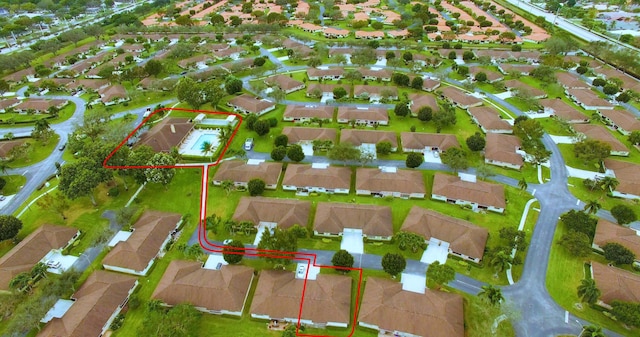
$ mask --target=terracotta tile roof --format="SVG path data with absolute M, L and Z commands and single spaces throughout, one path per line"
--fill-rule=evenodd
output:
M 512 130 L 512 126 L 504 120 L 500 118 L 499 114 L 494 108 L 486 106 L 481 106 L 479 107 L 472 107 L 468 109 L 470 114 L 477 119 L 479 125 L 489 131 L 494 130 Z
M 175 260 L 170 262 L 165 272 L 153 293 L 152 298 L 159 299 L 169 305 L 173 306 L 183 303 L 188 303 L 209 310 L 237 312 L 241 312 L 245 304 L 245 300 L 253 277 L 253 269 L 247 266 L 235 265 L 224 265 L 218 270 L 203 269 L 201 262 L 193 261 Z
M 229 101 L 229 104 L 242 109 L 251 113 L 258 113 L 268 108 L 275 106 L 274 102 L 270 102 L 265 100 L 261 100 L 255 97 L 248 94 L 242 94 L 242 95 L 235 97 Z
M 307 70 L 307 74 L 309 77 L 324 76 L 340 76 L 344 74 L 344 69 L 342 68 L 333 67 L 331 68 L 324 69 L 318 68 L 308 68 Z
M 491 206 L 499 208 L 506 208 L 504 187 L 502 185 L 489 183 L 481 181 L 471 182 L 463 181 L 458 177 L 440 173 L 435 173 L 434 178 L 432 192 L 434 194 L 447 197 L 448 199 L 470 201 L 482 206 Z
M 53 249 L 59 249 L 65 247 L 72 238 L 77 234 L 78 230 L 76 228 L 44 224 L 22 240 L 12 249 L 0 258 L 0 290 L 8 290 L 10 281 L 19 273 L 28 271 L 48 253 Z
M 610 242 L 620 244 L 630 250 L 636 255 L 636 259 L 640 259 L 640 237 L 635 230 L 617 224 L 603 219 L 599 219 L 597 224 L 596 233 L 594 239 L 594 243 L 601 247 Z
M 242 197 L 236 209 L 232 218 L 237 221 L 252 221 L 256 226 L 261 222 L 270 222 L 277 223 L 280 228 L 286 229 L 296 224 L 303 227 L 307 225 L 311 207 L 311 203 L 307 201 L 274 198 L 254 197 Z
M 618 161 L 610 159 L 605 159 L 604 163 L 607 170 L 613 170 L 616 178 L 619 182 L 619 183 L 615 190 L 619 192 L 640 196 L 640 165 L 628 162 Z
M 557 79 L 560 84 L 567 88 L 589 88 L 589 85 L 583 81 L 577 76 L 570 73 L 560 72 L 556 73 Z
M 470 67 L 469 68 L 469 73 L 475 76 L 477 74 L 481 72 L 485 73 L 487 76 L 487 80 L 490 81 L 495 81 L 504 78 L 504 77 L 501 73 L 488 69 L 484 68 L 480 66 L 472 66 Z
M 93 90 L 97 90 L 108 85 L 110 83 L 106 80 L 96 79 L 77 79 L 72 82 L 66 85 L 68 89 L 75 89 L 79 87 L 88 88 Z
M 546 92 L 542 90 L 515 79 L 511 80 L 509 80 L 504 82 L 505 87 L 515 89 L 519 91 L 521 90 L 527 92 L 533 96 L 534 97 L 541 97 L 546 95 Z
M 379 79 L 385 78 L 389 79 L 392 75 L 392 71 L 385 69 L 377 70 L 373 70 L 369 68 L 358 68 L 358 70 L 363 76 L 368 77 L 372 77 L 381 78 Z
M 576 100 L 586 106 L 597 107 L 612 107 L 613 105 L 608 101 L 600 97 L 595 93 L 589 89 L 568 89 L 567 91 L 569 95 L 573 96 Z
M 418 150 L 422 151 L 426 148 L 436 148 L 440 151 L 444 151 L 452 147 L 461 147 L 457 139 L 454 135 L 448 134 L 416 133 L 418 132 L 401 132 L 401 142 L 404 149 Z
M 584 114 L 580 112 L 572 106 L 568 104 L 561 99 L 549 99 L 539 99 L 539 104 L 548 109 L 552 109 L 554 114 L 560 118 L 564 119 L 571 122 L 589 122 L 589 117 Z
M 336 129 L 332 128 L 323 128 L 301 127 L 285 127 L 281 133 L 288 136 L 289 144 L 295 144 L 303 141 L 324 140 L 329 140 L 335 143 L 337 135 Z
M 380 31 L 356 31 L 355 33 L 355 37 L 358 38 L 383 38 L 384 36 L 384 32 Z
M 67 103 L 67 100 L 57 99 L 28 99 L 23 101 L 14 108 L 17 110 L 27 110 L 32 109 L 37 111 L 44 112 L 48 110 L 52 106 L 58 107 Z
M 603 109 L 600 113 L 605 117 L 611 120 L 615 125 L 624 130 L 631 132 L 631 131 L 640 130 L 640 120 L 636 116 L 629 112 L 625 110 L 607 110 Z
M 522 146 L 519 138 L 515 136 L 502 134 L 488 133 L 486 137 L 485 158 L 490 160 L 507 163 L 519 166 L 523 166 L 524 162 L 523 158 L 520 154 L 516 153 L 516 149 L 518 149 Z
M 463 299 L 460 295 L 438 291 L 426 290 L 424 294 L 416 293 L 402 290 L 402 283 L 373 277 L 367 277 L 361 308 L 358 319 L 361 324 L 375 325 L 387 331 L 396 331 L 408 333 L 417 336 L 442 337 L 464 337 L 464 320 Z
M 282 181 L 282 185 L 302 187 L 322 187 L 328 189 L 342 189 L 349 190 L 351 183 L 351 169 L 347 167 L 329 166 L 325 168 L 313 168 L 312 165 L 302 164 L 289 164 Z
M 274 319 L 288 318 L 297 320 L 299 314 L 303 320 L 309 320 L 319 324 L 332 322 L 348 324 L 351 320 L 350 313 L 352 280 L 349 276 L 318 274 L 316 280 L 307 280 L 305 285 L 305 279 L 296 279 L 294 273 L 286 271 L 261 270 L 250 311 L 253 315 L 267 315 Z M 301 300 L 304 287 L 304 302 Z M 299 309 L 302 302 L 302 311 Z
M 436 99 L 433 95 L 427 94 L 421 94 L 413 93 L 409 95 L 409 99 L 411 103 L 410 107 L 412 114 L 417 115 L 420 109 L 425 106 L 431 107 L 432 113 L 436 113 L 439 111 L 439 107 L 437 103 Z
M 369 96 L 373 95 L 377 95 L 381 96 L 383 94 L 387 91 L 393 96 L 398 96 L 398 91 L 397 87 L 393 86 L 387 86 L 365 85 L 354 85 L 354 96 L 359 96 L 364 94 L 368 94 Z
M 381 142 L 386 141 L 390 142 L 394 148 L 398 146 L 397 140 L 397 136 L 395 132 L 387 131 L 357 130 L 359 129 L 344 129 L 341 131 L 340 142 L 348 142 L 355 146 L 359 146 L 363 144 L 377 144 Z
M 311 118 L 332 119 L 333 117 L 334 107 L 328 106 L 319 106 L 311 105 L 307 106 L 297 105 L 288 105 L 284 112 L 283 117 L 292 118 Z
M 601 292 L 600 300 L 605 303 L 610 304 L 615 300 L 630 302 L 640 302 L 640 275 L 635 274 L 612 266 L 608 266 L 597 262 L 591 262 L 594 279 L 597 287 Z
M 303 82 L 296 80 L 286 75 L 275 75 L 265 79 L 265 83 L 272 85 L 278 85 L 282 90 L 287 91 L 292 90 L 301 86 L 305 86 Z
M 176 147 L 180 145 L 184 139 L 190 132 L 193 128 L 193 124 L 188 122 L 190 120 L 186 118 L 166 118 L 154 126 L 140 137 L 138 145 L 147 145 L 157 152 L 169 152 L 172 147 Z
M 447 98 L 451 101 L 460 104 L 464 106 L 469 106 L 477 104 L 483 102 L 477 98 L 467 94 L 459 89 L 454 87 L 448 86 L 441 89 L 443 96 Z
M 117 98 L 128 99 L 128 95 L 125 88 L 121 85 L 112 85 L 101 89 L 97 92 L 101 95 L 101 101 L 105 103 L 113 100 Z
M 127 240 L 118 242 L 104 258 L 102 262 L 105 265 L 129 269 L 139 272 L 144 270 L 152 259 L 158 254 L 164 241 L 175 228 L 182 217 L 181 214 L 147 210 L 143 214 L 133 226 L 133 232 Z
M 396 192 L 410 194 L 422 194 L 426 193 L 426 189 L 423 177 L 421 171 L 399 169 L 394 172 L 386 172 L 378 168 L 358 168 L 356 171 L 356 190 L 363 190 L 375 192 Z
M 0 156 L 1 158 L 5 158 L 9 156 L 10 152 L 14 147 L 23 145 L 26 141 L 27 140 L 21 139 L 16 139 L 14 140 L 6 140 L 0 141 Z
M 231 180 L 235 182 L 240 182 L 247 183 L 252 179 L 258 178 L 264 181 L 268 185 L 273 185 L 277 184 L 282 168 L 283 164 L 276 162 L 262 162 L 257 165 L 251 165 L 239 160 L 232 160 L 230 161 L 225 161 L 221 163 L 213 178 L 214 181 L 218 181 Z
M 365 107 L 343 106 L 339 106 L 337 114 L 337 120 L 363 120 L 383 122 L 389 122 L 389 116 L 387 111 L 385 108 L 377 107 Z
M 136 285 L 137 281 L 135 277 L 106 271 L 94 271 L 72 297 L 75 301 L 67 312 L 60 318 L 54 318 L 38 333 L 37 337 L 55 337 L 60 336 L 75 337 L 100 336 L 106 323 L 119 306 L 123 304 L 129 295 L 129 291 Z
M 386 206 L 340 203 L 319 202 L 317 208 L 313 226 L 314 230 L 320 233 L 341 233 L 345 228 L 362 229 L 363 233 L 368 236 L 376 236 L 387 237 L 393 235 L 393 228 L 391 208 Z
M 418 234 L 424 237 L 428 241 L 431 237 L 450 243 L 450 249 L 454 252 L 466 255 L 472 258 L 483 259 L 485 246 L 488 238 L 488 230 L 463 220 L 445 215 L 431 210 L 422 208 L 418 206 L 413 206 L 402 224 L 401 230 Z
M 625 145 L 612 135 L 610 131 L 605 127 L 600 125 L 586 124 L 577 124 L 572 126 L 574 130 L 578 133 L 584 134 L 588 138 L 596 139 L 609 144 L 611 147 L 612 151 L 628 152 L 628 149 Z

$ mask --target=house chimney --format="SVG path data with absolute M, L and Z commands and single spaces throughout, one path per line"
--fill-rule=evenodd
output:
M 170 126 L 171 133 L 175 134 L 176 132 L 175 127 L 172 123 Z

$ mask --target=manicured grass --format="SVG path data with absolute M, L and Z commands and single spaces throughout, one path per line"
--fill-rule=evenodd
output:
M 592 200 L 596 200 L 602 205 L 602 209 L 609 210 L 614 206 L 620 204 L 624 204 L 633 208 L 637 208 L 638 202 L 636 201 L 621 198 L 609 197 L 603 190 L 597 189 L 591 190 L 583 185 L 583 179 L 570 177 L 568 181 L 568 188 L 575 197 L 585 202 Z
M 464 299 L 465 332 L 465 336 L 470 337 L 483 337 L 487 336 L 504 337 L 515 337 L 515 332 L 509 319 L 502 321 L 498 326 L 494 334 L 491 329 L 494 322 L 500 315 L 504 314 L 508 317 L 511 316 L 508 308 L 500 308 L 488 305 L 478 297 L 456 291 L 452 291 L 460 294 Z
M 529 210 L 523 231 L 525 231 L 526 235 L 526 242 L 529 243 L 531 242 L 531 238 L 537 219 L 538 219 L 540 206 L 539 202 L 535 201 L 532 204 Z M 522 274 L 524 267 L 524 262 L 527 253 L 528 247 L 523 251 L 518 251 L 516 254 L 516 259 L 520 259 L 522 263 L 513 265 L 512 268 L 512 276 L 515 283 L 519 280 Z
M 39 162 L 43 160 L 50 155 L 55 148 L 60 138 L 59 134 L 55 134 L 48 142 L 46 145 L 44 145 L 34 139 L 30 138 L 26 139 L 26 143 L 30 144 L 27 154 L 24 158 L 13 160 L 9 162 L 9 166 L 13 168 L 17 168 L 22 167 L 29 166 Z
M 583 310 L 576 309 L 573 305 L 580 302 L 577 293 L 577 288 L 584 276 L 584 263 L 590 261 L 596 261 L 602 263 L 606 263 L 603 257 L 594 253 L 583 259 L 575 258 L 556 242 L 561 238 L 565 231 L 563 224 L 559 224 L 554 237 L 554 241 L 552 245 L 547 274 L 546 286 L 550 294 L 556 302 L 571 313 L 592 323 L 612 330 L 627 336 L 635 336 L 640 334 L 640 329 L 636 328 L 630 331 L 623 328 L 621 324 L 614 321 L 604 315 L 598 310 L 597 310 L 583 303 Z
M 562 126 L 563 125 L 553 118 L 539 118 L 537 120 L 547 133 L 551 135 L 564 136 L 572 136 L 571 132 Z
M 46 119 L 49 124 L 55 124 L 63 122 L 69 119 L 75 111 L 76 105 L 70 101 L 63 109 L 59 111 L 58 116 L 54 118 L 48 118 L 51 116 L 47 113 L 37 114 L 3 113 L 0 122 L 0 128 L 14 128 L 18 126 L 26 126 L 33 125 L 37 120 Z M 68 93 L 60 92 L 59 95 L 65 95 Z
M 6 182 L 6 184 L 1 191 L 2 195 L 12 195 L 17 193 L 20 189 L 26 182 L 26 178 L 22 175 L 7 175 L 2 177 Z
M 574 151 L 574 144 L 557 144 L 558 147 L 561 153 L 566 165 L 578 169 L 591 171 L 598 172 L 600 166 L 594 163 L 588 164 L 583 161 L 575 156 Z

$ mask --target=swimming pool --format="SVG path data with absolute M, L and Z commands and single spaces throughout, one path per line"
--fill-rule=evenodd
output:
M 201 134 L 193 144 L 190 149 L 190 150 L 194 150 L 198 151 L 202 149 L 202 145 L 204 142 L 208 142 L 212 145 L 216 144 L 218 140 L 218 136 L 215 134 Z

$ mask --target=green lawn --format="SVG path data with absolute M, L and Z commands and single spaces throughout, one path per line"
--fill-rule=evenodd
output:
M 63 122 L 69 119 L 75 111 L 75 103 L 69 102 L 58 114 L 58 116 L 54 118 L 50 118 L 50 115 L 45 113 L 41 114 L 31 114 L 9 113 L 3 113 L 0 122 L 0 128 L 13 128 L 19 126 L 26 126 L 33 125 L 37 120 L 46 119 L 49 124 L 55 124 Z M 63 95 L 67 93 L 59 93 Z
M 576 157 L 574 153 L 574 145 L 570 144 L 557 144 L 558 147 L 564 159 L 566 165 L 578 169 L 591 171 L 598 172 L 599 168 L 599 165 L 592 163 L 586 163 L 582 160 Z
M 29 138 L 25 141 L 30 145 L 27 151 L 27 155 L 23 158 L 16 159 L 9 162 L 9 166 L 12 168 L 16 168 L 28 166 L 35 164 L 43 160 L 49 156 L 55 148 L 60 138 L 59 134 L 55 134 L 48 142 L 46 145 L 44 145 L 32 138 Z
M 7 175 L 1 177 L 6 181 L 6 185 L 2 188 L 1 193 L 4 195 L 12 195 L 17 193 L 20 189 L 26 182 L 26 178 L 22 175 Z
M 568 181 L 568 188 L 574 196 L 584 202 L 588 202 L 590 200 L 597 200 L 605 210 L 610 210 L 614 206 L 620 204 L 624 204 L 636 209 L 638 204 L 636 201 L 621 198 L 609 197 L 604 191 L 597 189 L 591 190 L 583 185 L 583 179 L 570 177 Z

